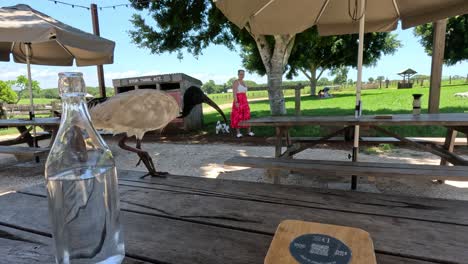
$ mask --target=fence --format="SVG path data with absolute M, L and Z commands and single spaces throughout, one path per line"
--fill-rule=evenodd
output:
M 295 109 L 296 115 L 300 115 L 300 103 L 301 92 L 303 93 L 306 86 L 301 84 L 293 85 L 281 86 L 281 90 L 282 89 L 285 96 L 295 96 Z M 249 87 L 249 91 L 247 93 L 248 99 L 263 98 L 268 98 L 268 86 L 260 86 L 258 87 Z M 210 95 L 208 96 L 218 104 L 231 103 L 233 99 L 232 93 L 221 94 Z
M 30 106 L 28 105 L 8 104 L 4 104 L 0 103 L 0 119 L 8 119 L 14 117 L 29 116 Z M 50 105 L 46 104 L 34 104 L 34 113 L 37 115 L 42 115 L 53 116 L 53 112 L 60 109 L 61 104 L 54 102 Z

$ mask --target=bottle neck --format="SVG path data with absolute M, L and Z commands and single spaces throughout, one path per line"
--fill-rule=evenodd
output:
M 85 93 L 68 93 L 62 96 L 63 108 L 63 117 L 67 119 L 76 117 L 77 115 L 83 117 L 87 118 L 89 121 L 89 115 L 85 98 Z

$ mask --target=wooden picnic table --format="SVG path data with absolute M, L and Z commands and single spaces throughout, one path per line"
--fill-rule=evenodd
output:
M 36 161 L 39 161 L 39 154 L 45 153 L 49 151 L 58 130 L 60 122 L 60 118 L 35 118 L 31 120 L 27 119 L 0 119 L 0 128 L 15 127 L 19 130 L 20 135 L 15 138 L 0 141 L 0 153 L 13 154 L 18 157 L 25 155 L 32 155 L 36 157 Z M 52 138 L 48 147 L 40 147 L 38 144 L 38 140 Z M 37 133 L 35 136 L 30 133 L 34 126 L 38 126 L 47 132 Z M 13 145 L 27 143 L 29 147 L 17 146 Z
M 373 241 L 378 264 L 402 263 L 417 264 L 451 263 L 455 264 L 468 263 L 468 201 L 462 201 L 395 196 L 367 193 L 332 190 L 323 190 L 310 188 L 170 175 L 166 178 L 152 178 L 140 179 L 141 172 L 119 171 L 119 181 L 122 218 L 127 259 L 125 263 L 172 263 L 176 264 L 263 263 L 274 233 L 280 222 L 291 219 L 360 228 L 370 233 Z M 53 263 L 53 251 L 45 187 L 41 185 L 13 193 L 0 196 L 0 263 Z
M 247 126 L 271 126 L 276 128 L 275 158 L 290 158 L 297 154 L 318 144 L 325 143 L 336 142 L 335 137 L 340 134 L 346 135 L 347 132 L 352 131 L 355 126 L 366 127 L 375 130 L 414 147 L 441 157 L 441 165 L 447 165 L 450 163 L 456 165 L 468 166 L 468 161 L 453 152 L 458 131 L 466 134 L 468 139 L 468 113 L 447 113 L 443 114 L 425 114 L 417 115 L 407 114 L 385 115 L 364 115 L 357 118 L 353 116 L 274 116 L 258 118 L 247 121 L 243 121 L 240 125 Z M 415 141 L 388 130 L 386 126 L 442 126 L 447 128 L 447 133 L 443 147 L 436 144 L 427 144 L 428 142 Z M 313 138 L 308 139 L 303 137 L 299 139 L 291 138 L 289 132 L 289 128 L 297 126 L 315 126 L 313 125 L 328 126 L 337 126 L 341 128 L 321 138 Z M 357 148 L 353 148 L 353 155 L 350 155 L 354 162 L 358 162 L 358 153 Z M 352 189 L 356 189 L 357 176 L 353 176 L 351 185 Z M 278 176 L 275 173 L 275 182 L 279 182 Z M 283 152 L 283 147 L 287 148 Z
M 446 113 L 444 114 L 422 114 L 418 116 L 410 114 L 376 115 L 364 115 L 358 118 L 351 116 L 271 116 L 252 119 L 248 121 L 244 121 L 241 125 L 258 126 L 266 126 L 283 127 L 319 125 L 330 126 L 353 126 L 357 125 L 364 126 L 397 126 L 401 125 L 422 126 L 427 126 L 431 125 L 436 126 L 465 127 L 465 132 L 468 127 L 468 113 Z

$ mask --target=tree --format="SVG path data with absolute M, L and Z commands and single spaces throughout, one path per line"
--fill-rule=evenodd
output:
M 17 101 L 14 103 L 18 103 L 21 99 L 21 98 L 25 98 L 29 97 L 29 95 L 28 78 L 23 75 L 19 75 L 16 80 L 11 82 L 15 87 L 20 88 L 17 92 Z M 37 97 L 39 96 L 41 92 L 39 82 L 33 79 L 31 85 L 33 93 L 33 97 Z
M 315 26 L 301 33 L 296 36 L 295 43 L 290 56 L 288 64 L 287 78 L 290 79 L 302 72 L 309 80 L 311 88 L 311 94 L 315 96 L 317 82 L 321 77 L 325 70 L 329 70 L 343 66 L 356 66 L 357 62 L 358 38 L 358 34 L 335 36 L 319 36 Z M 393 54 L 402 44 L 396 39 L 396 35 L 388 33 L 366 33 L 364 40 L 364 65 L 374 65 L 380 58 L 384 54 Z M 244 66 L 250 71 L 255 71 L 261 75 L 265 74 L 259 55 L 251 46 L 243 49 L 243 58 Z
M 347 76 L 349 69 L 346 67 L 342 66 L 342 67 L 332 69 L 331 72 L 332 75 L 336 77 L 334 78 L 333 82 L 335 84 L 345 84 L 347 81 Z
M 1 81 L 0 82 L 0 102 L 11 103 L 15 103 L 17 100 L 17 95 L 14 91 L 11 86 L 11 82 Z
M 375 79 L 379 82 L 379 88 L 382 88 L 382 83 L 385 79 L 385 77 L 383 76 L 379 76 Z
M 182 50 L 186 50 L 197 57 L 209 44 L 224 45 L 231 49 L 237 44 L 257 51 L 268 78 L 270 108 L 273 115 L 286 114 L 283 92 L 281 91 L 282 76 L 294 43 L 295 35 L 279 35 L 271 36 L 250 34 L 246 29 L 241 30 L 231 23 L 227 19 L 216 7 L 211 0 L 198 0 L 194 1 L 178 0 L 153 1 L 130 0 L 133 7 L 139 10 L 148 10 L 155 22 L 154 26 L 146 22 L 140 14 L 134 14 L 131 20 L 135 28 L 129 32 L 132 40 L 141 47 L 149 49 L 152 53 L 157 54 L 168 52 L 177 52 L 179 57 L 182 58 Z
M 215 82 L 213 80 L 209 80 L 209 81 L 205 83 L 202 85 L 202 89 L 205 93 L 210 94 L 215 93 L 217 92 L 217 88 Z
M 329 78 L 323 77 L 321 78 L 317 81 L 317 85 L 320 86 L 330 85 L 331 83 L 332 82 L 327 79 Z
M 54 88 L 49 88 L 51 89 L 42 89 L 41 92 L 41 97 L 45 98 L 54 99 L 60 98 L 59 96 L 58 89 Z
M 464 60 L 468 60 L 468 14 L 466 14 L 449 18 L 447 22 L 444 56 L 444 63 L 447 65 L 453 65 Z M 430 23 L 418 26 L 414 30 L 415 35 L 420 38 L 420 42 L 429 56 L 433 55 L 432 54 L 433 32 L 433 23 Z
M 248 87 L 255 87 L 259 85 L 255 82 L 250 80 L 244 80 L 245 85 Z
M 232 88 L 234 81 L 237 80 L 237 77 L 234 77 L 230 78 L 225 84 L 227 88 L 228 86 L 228 89 Z
M 372 77 L 369 77 L 368 80 L 369 83 L 372 83 L 376 80 Z

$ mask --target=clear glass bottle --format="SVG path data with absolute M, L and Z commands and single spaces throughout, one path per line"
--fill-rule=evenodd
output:
M 56 251 L 56 262 L 62 264 L 100 263 L 104 264 L 121 263 L 124 257 L 124 245 L 119 216 L 119 201 L 117 175 L 115 163 L 111 152 L 106 144 L 93 127 L 91 123 L 85 99 L 86 90 L 84 81 L 81 73 L 60 73 L 58 87 L 63 103 L 63 110 L 61 124 L 46 163 L 45 174 L 49 204 L 49 211 Z

